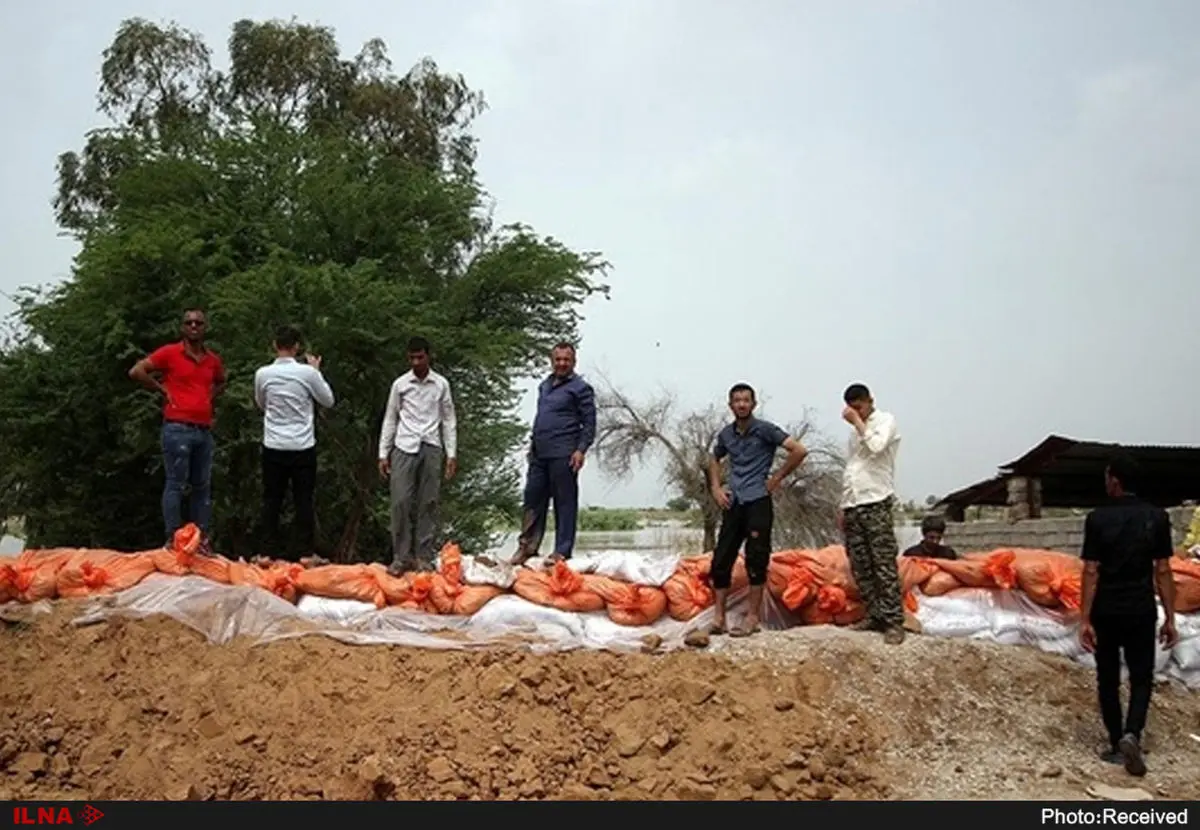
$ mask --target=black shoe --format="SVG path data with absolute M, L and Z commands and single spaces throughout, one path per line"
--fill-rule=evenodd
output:
M 1146 773 L 1146 768 L 1142 751 L 1137 738 L 1131 734 L 1127 734 L 1119 741 L 1118 748 L 1123 758 L 1126 772 L 1135 777 L 1143 777 Z
M 1124 761 L 1124 757 L 1118 748 L 1109 748 L 1099 752 L 1099 759 L 1106 763 L 1116 765 L 1123 765 Z

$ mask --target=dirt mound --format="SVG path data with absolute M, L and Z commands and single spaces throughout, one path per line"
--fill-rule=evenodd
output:
M 1068 661 L 1021 648 L 913 637 L 898 649 L 886 648 L 878 637 L 823 628 L 799 629 L 714 646 L 726 654 L 619 655 L 584 651 L 546 656 L 504 651 L 461 653 L 345 645 L 317 636 L 254 647 L 241 643 L 216 648 L 173 621 L 117 622 L 80 629 L 68 625 L 74 610 L 62 606 L 51 616 L 0 628 L 0 799 L 539 799 L 791 799 L 1080 797 L 1086 780 L 1128 784 L 1121 771 L 1096 761 L 1089 740 L 1100 737 L 1088 671 Z M 1200 797 L 1195 751 L 1186 733 L 1200 724 L 1200 695 L 1164 690 L 1155 698 L 1150 784 L 1176 797 Z
M 722 658 L 693 654 L 620 656 L 592 651 L 541 657 L 516 652 L 454 653 L 347 646 L 319 637 L 261 646 L 214 647 L 172 621 L 117 622 L 77 630 L 66 624 L 70 614 L 60 609 L 51 619 L 4 631 L 0 711 L 0 798 L 211 798 L 224 799 L 501 798 L 876 798 L 888 795 L 871 768 L 883 737 L 864 728 L 853 709 L 821 700 L 825 670 L 776 677 L 766 663 L 737 669 Z

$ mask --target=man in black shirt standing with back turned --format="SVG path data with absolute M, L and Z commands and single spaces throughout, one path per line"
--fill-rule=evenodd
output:
M 1179 641 L 1174 621 L 1174 586 L 1169 560 L 1173 553 L 1170 520 L 1166 511 L 1142 501 L 1134 494 L 1139 470 L 1132 459 L 1120 453 L 1111 459 L 1105 473 L 1106 490 L 1113 502 L 1091 512 L 1086 519 L 1082 555 L 1084 562 L 1080 635 L 1082 646 L 1095 655 L 1099 707 L 1111 743 L 1106 759 L 1123 763 L 1130 775 L 1141 776 L 1147 772 L 1140 743 L 1151 699 L 1155 658 L 1155 631 L 1157 620 L 1155 586 L 1166 616 L 1158 637 L 1167 649 Z M 1121 661 L 1122 653 L 1129 673 L 1130 687 L 1128 714 L 1123 725 L 1120 698 Z

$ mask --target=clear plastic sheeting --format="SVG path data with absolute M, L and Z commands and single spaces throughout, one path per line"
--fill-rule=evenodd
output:
M 680 648 L 688 632 L 711 624 L 712 609 L 685 623 L 663 618 L 651 626 L 633 627 L 613 623 L 604 612 L 580 614 L 540 606 L 510 594 L 496 597 L 471 617 L 442 616 L 392 607 L 379 610 L 369 603 L 304 595 L 295 605 L 254 587 L 222 585 L 202 578 L 153 575 L 128 591 L 93 600 L 76 622 L 84 626 L 117 617 L 142 618 L 163 614 L 201 633 L 213 644 L 222 644 L 242 636 L 261 643 L 317 634 L 356 644 L 380 644 L 441 649 L 465 649 L 500 645 L 523 646 L 535 651 L 556 651 L 583 648 L 635 651 L 644 648 L 648 634 L 659 639 L 658 648 Z M 733 606 L 742 603 L 743 596 L 735 596 Z
M 915 616 L 920 623 L 924 634 L 943 637 L 959 637 L 992 641 L 1007 645 L 1025 645 L 1073 659 L 1089 667 L 1095 667 L 1094 657 L 1084 650 L 1079 640 L 1077 617 L 1037 605 L 1021 592 L 984 589 L 959 589 L 939 597 L 927 597 L 918 593 L 918 610 Z M 1200 614 L 1175 614 L 1176 624 L 1181 640 L 1173 649 L 1168 650 L 1156 643 L 1156 675 L 1161 679 L 1177 678 L 1191 688 L 1200 688 Z M 1165 621 L 1164 609 L 1158 607 L 1158 626 Z
M 512 594 L 497 596 L 471 617 L 436 615 L 392 606 L 381 610 L 368 603 L 303 595 L 295 605 L 257 587 L 224 585 L 196 576 L 178 577 L 158 574 L 123 592 L 90 600 L 77 624 L 89 624 L 117 617 L 143 618 L 163 614 L 199 632 L 215 645 L 243 637 L 261 643 L 317 634 L 356 644 L 381 644 L 440 649 L 465 649 L 504 645 L 546 652 L 581 648 L 638 651 L 652 641 L 656 649 L 680 649 L 688 632 L 707 629 L 714 617 L 711 607 L 685 623 L 665 616 L 651 626 L 627 626 L 614 623 L 605 612 L 571 613 L 539 605 Z M 938 597 L 919 595 L 916 616 L 926 636 L 969 638 L 1016 646 L 1031 646 L 1094 667 L 1094 658 L 1080 647 L 1076 617 L 1037 605 L 1019 591 L 960 589 Z M 1173 650 L 1157 649 L 1156 670 L 1159 678 L 1176 678 L 1191 688 L 1200 688 L 1200 614 L 1175 615 L 1181 640 Z M 767 592 L 762 626 L 770 631 L 797 627 L 798 617 L 775 602 Z M 731 596 L 731 617 L 740 614 L 747 594 L 744 590 Z

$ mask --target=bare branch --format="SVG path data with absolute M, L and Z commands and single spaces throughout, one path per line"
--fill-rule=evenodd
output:
M 723 407 L 714 406 L 677 416 L 675 396 L 666 391 L 646 401 L 634 401 L 601 374 L 597 392 L 598 425 L 595 449 L 602 471 L 616 479 L 629 477 L 635 468 L 656 457 L 663 461 L 663 479 L 671 494 L 680 496 L 701 509 L 705 533 L 705 549 L 711 549 L 722 512 L 711 497 L 707 476 L 712 447 L 719 430 L 728 422 L 729 414 Z M 814 427 L 812 415 L 806 410 L 801 420 L 788 425 L 788 433 L 808 447 L 809 457 L 777 496 L 774 546 L 778 549 L 793 547 L 821 547 L 837 540 L 836 505 L 840 495 L 843 457 L 836 445 Z

